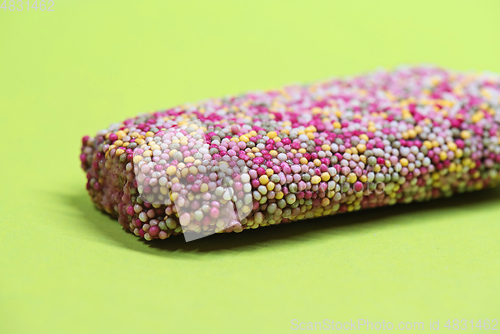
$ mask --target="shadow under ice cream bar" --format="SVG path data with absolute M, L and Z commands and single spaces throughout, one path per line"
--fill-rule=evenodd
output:
M 500 77 L 494 74 L 456 73 L 433 67 L 404 67 L 392 72 L 380 71 L 357 77 L 337 79 L 306 85 L 287 86 L 281 89 L 203 101 L 136 117 L 112 126 L 93 137 L 84 136 L 81 157 L 82 167 L 87 173 L 87 189 L 97 207 L 117 218 L 124 228 L 147 240 L 164 239 L 183 232 L 188 240 L 220 232 L 239 232 L 248 229 L 369 208 L 425 200 L 467 191 L 477 190 L 498 184 L 500 164 Z

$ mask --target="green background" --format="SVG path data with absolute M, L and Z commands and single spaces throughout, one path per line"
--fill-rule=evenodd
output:
M 500 319 L 500 192 L 493 190 L 428 203 L 398 206 L 234 234 L 217 235 L 187 244 L 182 238 L 171 238 L 162 243 L 147 244 L 121 229 L 118 223 L 94 209 L 85 191 L 85 176 L 79 165 L 80 138 L 139 113 L 170 107 L 184 102 L 348 74 L 403 64 L 432 63 L 459 70 L 488 70 L 500 72 L 500 1 L 270 1 L 81 1 L 55 0 L 54 12 L 0 10 L 0 111 L 1 115 L 0 262 L 0 333 L 118 333 L 231 332 L 235 333 L 290 332 L 292 318 L 302 322 L 330 319 L 343 322 L 363 318 L 373 321 L 424 321 L 426 329 L 430 320 L 461 319 Z

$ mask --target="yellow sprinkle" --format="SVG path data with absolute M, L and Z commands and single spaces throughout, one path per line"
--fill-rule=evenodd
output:
M 311 132 L 309 132 L 306 134 L 309 139 L 311 140 L 315 139 L 315 137 L 313 133 Z
M 465 140 L 469 139 L 470 137 L 471 139 L 471 133 L 469 131 L 465 130 L 464 129 L 461 133 L 461 138 Z
M 135 138 L 137 138 L 141 135 L 139 133 L 134 131 L 134 133 L 133 131 L 130 135 L 130 137 Z
M 429 150 L 433 148 L 432 143 L 430 141 L 426 140 L 426 142 L 425 140 L 423 144 L 428 150 L 429 148 Z
M 278 199 L 278 200 L 283 198 L 284 197 L 284 193 L 281 191 L 277 193 L 276 192 L 275 198 Z
M 455 153 L 456 158 L 458 159 L 462 158 L 463 154 L 463 150 L 461 149 L 457 149 Z
M 271 191 L 275 188 L 275 184 L 272 182 L 268 182 L 266 188 L 267 186 L 267 190 L 269 191 Z
M 140 138 L 138 139 L 136 139 L 135 142 L 136 143 L 139 145 L 141 145 L 145 143 L 145 140 Z
M 403 167 L 407 167 L 409 162 L 408 161 L 406 158 L 402 158 L 400 161 L 400 162 Z
M 478 112 L 474 114 L 471 118 L 471 119 L 473 123 L 477 123 L 478 122 L 484 118 L 484 113 L 482 111 L 478 111 Z
M 313 162 L 316 167 L 319 167 L 321 165 L 321 161 L 319 159 L 315 159 Z
M 357 177 L 356 174 L 352 173 L 351 172 L 348 176 L 348 182 L 352 184 L 353 184 L 357 181 Z
M 243 135 L 239 137 L 239 140 L 245 142 L 245 143 L 249 142 L 249 138 L 245 135 Z
M 364 183 L 367 182 L 367 176 L 366 175 L 362 175 L 360 178 L 360 181 Z
M 123 149 L 117 149 L 115 153 L 116 156 L 119 156 L 125 152 Z
M 362 140 L 368 141 L 369 139 L 367 135 L 365 134 L 363 134 L 358 137 Z
M 143 152 L 143 156 L 146 157 L 151 157 L 153 154 L 151 150 L 147 150 Z
M 363 144 L 358 144 L 356 148 L 357 148 L 358 152 L 362 154 L 363 153 L 365 152 L 366 148 L 367 147 Z
M 190 168 L 189 166 L 189 171 L 192 175 L 196 175 L 198 174 L 198 170 L 195 166 L 191 166 Z
M 332 148 L 328 145 L 325 144 L 321 146 L 322 150 L 325 151 L 330 151 L 331 149 Z
M 300 148 L 298 151 L 299 153 L 304 154 L 307 152 L 305 148 Z
M 447 153 L 445 151 L 441 151 L 439 155 L 441 161 L 443 161 L 447 159 Z
M 403 110 L 402 111 L 402 117 L 405 118 L 412 118 L 412 116 L 410 112 L 408 111 L 410 110 L 405 110 L 407 109 Z
M 119 140 L 120 138 L 120 140 L 127 135 L 126 134 L 124 131 L 120 130 L 116 132 L 116 134 Z
M 142 156 L 138 155 L 134 156 L 133 160 L 134 164 L 138 164 L 143 159 Z
M 327 172 L 323 172 L 321 175 L 321 177 L 322 181 L 326 181 L 325 182 L 329 180 L 330 178 L 330 174 Z
M 341 128 L 341 124 L 338 122 L 334 122 L 333 125 L 335 129 L 340 129 Z
M 267 175 L 263 175 L 259 177 L 259 182 L 264 185 L 266 185 L 269 181 L 269 179 Z
M 150 131 L 146 133 L 146 137 L 153 137 L 154 135 L 154 133 Z
M 302 164 L 307 164 L 308 162 L 308 161 L 305 157 L 301 157 L 303 158 L 300 158 L 299 162 Z
M 457 150 L 457 145 L 453 142 L 448 142 L 447 145 L 450 150 L 454 152 Z
M 321 182 L 321 178 L 319 176 L 315 175 L 311 178 L 311 183 L 313 184 L 317 184 Z
M 275 150 L 271 150 L 269 153 L 271 156 L 276 157 L 278 154 L 279 153 Z
M 269 132 L 268 132 L 267 136 L 271 139 L 275 138 L 276 136 L 277 138 L 277 133 L 275 131 L 271 131 Z
M 170 176 L 174 175 L 175 174 L 177 170 L 175 166 L 169 166 L 166 171 L 166 173 Z
M 203 193 L 208 191 L 209 189 L 209 188 L 208 184 L 204 183 L 202 185 L 201 183 L 200 189 L 201 193 L 202 191 Z
M 274 173 L 273 169 L 269 168 L 267 169 L 266 170 L 266 175 L 269 177 L 274 174 Z

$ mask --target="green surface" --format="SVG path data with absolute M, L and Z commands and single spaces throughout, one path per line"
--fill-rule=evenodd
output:
M 341 322 L 362 318 L 372 321 L 411 322 L 441 319 L 441 330 L 447 319 L 500 319 L 500 191 L 487 191 L 424 204 L 394 207 L 225 235 L 218 235 L 187 244 L 182 238 L 171 238 L 161 244 L 147 244 L 121 229 L 120 225 L 94 209 L 85 191 L 85 177 L 79 166 L 80 138 L 127 117 L 199 99 L 366 71 L 399 64 L 432 63 L 460 70 L 476 69 L 500 72 L 500 30 L 500 1 L 187 1 L 81 1 L 55 0 L 54 12 L 0 10 L 0 89 L 1 137 L 0 239 L 0 333 L 183 333 L 206 332 L 231 333 L 290 332 L 292 318 L 302 322 L 330 319 Z

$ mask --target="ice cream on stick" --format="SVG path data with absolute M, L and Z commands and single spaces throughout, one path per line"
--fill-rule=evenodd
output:
M 334 79 L 306 85 L 295 85 L 276 90 L 263 91 L 187 104 L 164 111 L 141 115 L 111 126 L 94 137 L 85 136 L 82 141 L 81 164 L 87 175 L 87 188 L 92 200 L 98 208 L 117 218 L 124 228 L 147 240 L 167 238 L 184 232 L 187 240 L 219 232 L 235 232 L 299 220 L 402 203 L 426 200 L 497 185 L 499 179 L 500 161 L 500 77 L 492 73 L 458 73 L 435 67 L 402 67 L 392 71 L 382 70 L 356 77 Z

